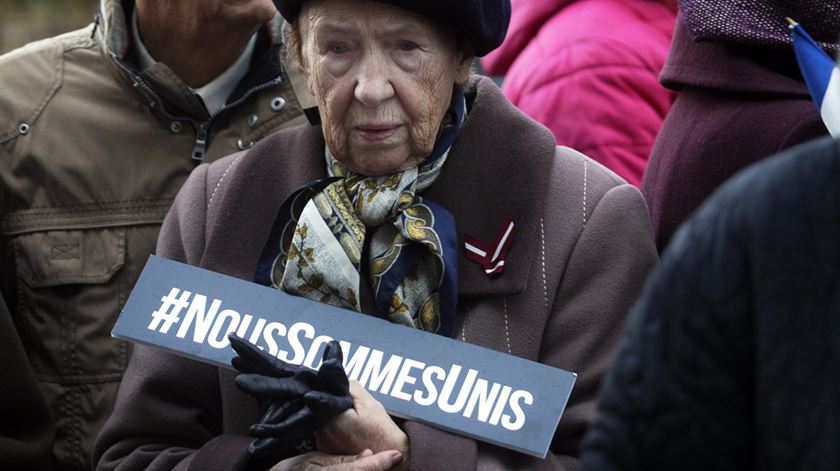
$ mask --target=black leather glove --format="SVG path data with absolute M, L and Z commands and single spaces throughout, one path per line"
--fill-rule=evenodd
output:
M 343 368 L 343 356 L 339 343 L 335 340 L 327 344 L 322 360 L 322 364 L 318 371 L 299 366 L 291 365 L 270 355 L 248 342 L 231 334 L 229 338 L 232 346 L 238 355 L 231 360 L 232 366 L 242 373 L 236 377 L 235 382 L 240 389 L 256 398 L 262 415 L 259 421 L 251 426 L 249 432 L 256 438 L 249 444 L 249 453 L 253 456 L 286 453 L 322 427 L 332 418 L 354 406 L 349 391 L 349 383 Z

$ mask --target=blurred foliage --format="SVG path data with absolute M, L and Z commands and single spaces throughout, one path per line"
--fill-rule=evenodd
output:
M 98 8 L 99 0 L 0 0 L 0 53 L 4 53 L 33 41 L 49 37 L 82 27 L 90 23 Z

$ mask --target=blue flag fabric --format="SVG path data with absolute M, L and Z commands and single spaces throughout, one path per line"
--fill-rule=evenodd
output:
M 836 138 L 840 138 L 840 70 L 835 62 L 798 23 L 792 22 L 790 27 L 794 49 L 798 63 L 807 86 L 826 127 L 831 135 Z

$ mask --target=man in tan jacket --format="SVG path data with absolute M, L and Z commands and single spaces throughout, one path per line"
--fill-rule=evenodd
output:
M 0 58 L 0 291 L 9 309 L 27 360 L 14 362 L 11 369 L 31 371 L 8 376 L 36 382 L 38 387 L 0 380 L 4 433 L 18 423 L 27 427 L 13 437 L 0 436 L 0 468 L 89 469 L 92 443 L 112 408 L 132 346 L 110 337 L 111 328 L 149 254 L 153 252 L 159 227 L 184 179 L 199 162 L 208 162 L 249 147 L 272 131 L 306 121 L 280 59 L 280 19 L 271 0 L 103 0 L 94 26 L 28 45 Z M 21 399 L 20 391 L 30 388 L 44 396 Z M 46 405 L 50 413 L 34 414 L 30 410 Z M 0 355 L 6 357 L 7 344 L 2 344 Z

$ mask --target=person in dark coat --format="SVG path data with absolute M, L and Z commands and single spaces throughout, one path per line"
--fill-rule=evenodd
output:
M 827 51 L 838 49 L 836 19 L 840 4 L 839 0 L 801 1 L 750 0 L 745 2 L 680 0 L 681 12 L 670 53 L 660 79 L 665 86 L 680 92 L 664 123 L 653 149 L 641 187 L 651 213 L 658 248 L 662 253 L 678 226 L 723 182 L 743 167 L 795 145 L 827 134 L 796 63 L 785 16 L 791 16 L 804 25 Z M 827 18 L 835 19 L 834 26 Z
M 839 470 L 840 410 L 837 399 L 840 388 L 840 215 L 840 144 L 828 138 L 810 142 L 744 170 L 718 190 L 678 232 L 633 310 L 617 361 L 608 374 L 600 395 L 600 412 L 586 435 L 580 471 L 627 470 Z
M 13 319 L 0 293 L 0 343 L 4 349 L 0 359 L 0 425 L 0 469 L 18 469 L 37 470 L 49 468 L 55 427 L 47 402 L 39 387 L 31 368 L 24 348 L 15 328 Z

